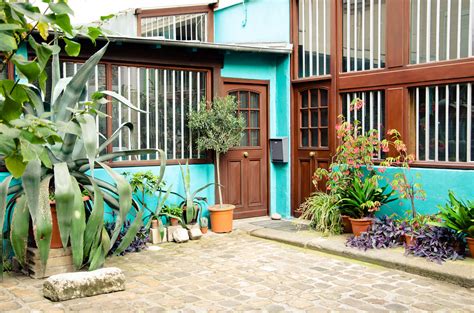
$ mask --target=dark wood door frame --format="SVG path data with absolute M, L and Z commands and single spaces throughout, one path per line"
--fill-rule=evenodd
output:
M 267 216 L 270 211 L 270 197 L 271 193 L 270 188 L 270 146 L 269 142 L 270 134 L 270 80 L 246 79 L 237 78 L 221 77 L 221 83 L 219 87 L 219 96 L 226 96 L 224 85 L 229 84 L 242 85 L 242 87 L 249 86 L 261 86 L 265 87 L 267 96 L 265 105 L 266 107 L 265 126 L 267 130 L 266 134 L 266 138 L 264 138 L 265 143 L 262 143 L 262 148 L 266 151 L 265 155 L 266 155 L 267 166 L 266 171 L 267 174 L 265 178 L 267 181 L 266 199 L 267 203 Z M 216 187 L 215 194 L 215 199 L 218 200 L 218 191 Z

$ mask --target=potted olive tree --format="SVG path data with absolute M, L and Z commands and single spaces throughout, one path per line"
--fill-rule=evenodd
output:
M 212 230 L 219 233 L 232 231 L 233 211 L 235 206 L 228 204 L 223 204 L 222 195 L 222 186 L 220 182 L 220 155 L 225 153 L 231 148 L 239 145 L 245 125 L 244 119 L 237 114 L 238 105 L 235 97 L 229 96 L 224 97 L 217 97 L 208 107 L 205 102 L 201 105 L 201 109 L 195 112 L 191 112 L 189 119 L 189 126 L 198 136 L 197 143 L 199 150 L 212 150 L 215 152 L 216 172 L 217 173 L 216 182 L 218 189 L 219 205 L 209 206 Z

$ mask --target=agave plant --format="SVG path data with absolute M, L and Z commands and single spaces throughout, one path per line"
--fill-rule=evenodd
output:
M 50 249 L 52 222 L 49 195 L 54 192 L 59 229 L 63 247 L 71 246 L 74 267 L 78 269 L 88 265 L 89 269 L 96 269 L 103 264 L 108 253 L 115 243 L 132 208 L 136 211 L 134 219 L 114 253 L 119 254 L 126 249 L 142 225 L 142 211 L 132 197 L 132 188 L 125 178 L 113 171 L 105 162 L 124 156 L 158 153 L 163 161 L 166 156 L 162 150 L 148 149 L 125 150 L 105 154 L 106 148 L 124 130 L 133 131 L 133 125 L 129 121 L 123 124 L 99 147 L 96 118 L 101 115 L 98 107 L 112 98 L 136 111 L 147 113 L 135 107 L 126 99 L 111 91 L 103 91 L 92 95 L 92 99 L 85 101 L 85 87 L 95 68 L 107 49 L 107 44 L 87 60 L 73 77 L 59 79 L 59 58 L 57 54 L 52 59 L 52 79 L 51 106 L 44 102 L 39 90 L 31 86 L 21 88 L 27 91 L 29 101 L 25 102 L 23 116 L 14 123 L 9 122 L 16 127 L 2 131 L 22 142 L 22 156 L 29 156 L 24 170 L 11 174 L 16 177 L 21 172 L 21 183 L 10 186 L 12 176 L 6 178 L 0 185 L 0 225 L 3 225 L 5 214 L 13 212 L 9 230 L 11 243 L 16 257 L 21 264 L 25 265 L 30 216 L 35 240 L 42 264 L 46 265 Z M 104 203 L 118 212 L 113 232 L 110 237 L 104 227 Z M 113 180 L 113 184 L 94 176 L 95 165 L 101 166 Z M 25 134 L 43 138 L 30 144 Z M 91 201 L 83 201 L 83 191 L 90 193 Z

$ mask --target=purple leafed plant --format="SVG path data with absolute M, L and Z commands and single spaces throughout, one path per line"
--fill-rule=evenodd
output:
M 120 255 L 124 255 L 131 252 L 139 252 L 147 248 L 146 244 L 149 239 L 149 234 L 146 230 L 146 228 L 142 226 L 139 230 L 130 244 Z M 121 243 L 123 237 L 127 232 L 130 226 L 130 221 L 126 221 L 117 239 L 112 248 L 109 252 L 109 255 L 112 255 Z M 109 236 L 112 236 L 113 231 L 115 224 L 113 223 L 106 223 L 105 226 Z
M 414 232 L 415 245 L 406 247 L 405 255 L 412 254 L 419 257 L 424 257 L 431 261 L 436 262 L 440 264 L 444 261 L 449 260 L 454 260 L 463 259 L 465 246 L 462 240 L 453 232 L 447 228 L 432 226 L 426 226 Z
M 360 235 L 359 237 L 352 236 L 347 240 L 346 245 L 347 246 L 364 250 L 370 249 L 374 249 L 388 248 L 402 245 L 402 241 L 405 230 L 404 229 L 404 225 L 389 217 L 385 216 L 380 219 L 375 219 L 374 223 L 369 231 Z

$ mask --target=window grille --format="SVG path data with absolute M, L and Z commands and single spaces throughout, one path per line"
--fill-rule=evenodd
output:
M 200 13 L 196 14 L 188 14 L 168 16 L 146 17 L 141 18 L 141 37 L 160 37 L 164 39 L 187 41 L 201 41 L 206 42 L 208 37 L 207 26 L 208 20 L 207 13 Z
M 343 72 L 360 71 L 385 68 L 385 54 L 386 49 L 385 45 L 386 5 L 386 0 L 343 0 Z

